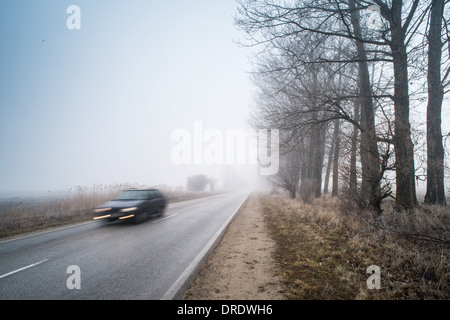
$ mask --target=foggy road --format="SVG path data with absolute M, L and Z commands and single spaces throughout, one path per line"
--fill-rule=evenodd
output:
M 99 222 L 90 222 L 16 239 L 0 242 L 0 299 L 176 299 L 186 281 L 233 216 L 248 196 L 249 192 L 232 192 L 209 197 L 170 204 L 162 217 L 154 218 L 137 225 L 123 222 L 106 224 Z

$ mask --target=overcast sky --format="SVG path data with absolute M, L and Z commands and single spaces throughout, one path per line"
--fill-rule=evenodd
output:
M 252 87 L 248 73 L 251 69 L 248 58 L 250 51 L 234 43 L 244 35 L 232 25 L 237 3 L 233 0 L 183 0 L 161 1 L 148 0 L 86 1 L 29 1 L 0 1 L 0 147 L 0 192 L 65 190 L 78 185 L 121 183 L 184 185 L 188 175 L 203 172 L 220 176 L 222 170 L 217 166 L 193 165 L 175 165 L 170 156 L 175 143 L 170 138 L 175 129 L 183 128 L 193 133 L 195 121 L 201 121 L 204 129 L 215 128 L 222 130 L 246 127 Z M 65 11 L 73 3 L 80 8 L 80 29 L 68 30 L 66 19 L 73 17 Z

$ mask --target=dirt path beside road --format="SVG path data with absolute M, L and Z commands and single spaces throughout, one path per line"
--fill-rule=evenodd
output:
M 203 266 L 190 288 L 182 298 L 186 300 L 227 300 L 231 299 L 240 300 L 279 300 L 284 299 L 283 294 L 284 288 L 280 282 L 272 255 L 275 244 L 268 234 L 264 223 L 261 204 L 257 195 L 253 193 L 248 199 L 234 218 L 221 241 Z

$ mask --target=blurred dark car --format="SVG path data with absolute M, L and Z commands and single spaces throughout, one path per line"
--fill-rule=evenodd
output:
M 163 214 L 167 204 L 166 198 L 164 196 L 158 189 L 130 189 L 128 190 L 124 190 L 117 195 L 116 198 L 101 205 L 94 210 L 94 220 L 102 220 L 106 221 L 123 220 L 131 219 L 135 222 L 141 222 L 152 216 Z

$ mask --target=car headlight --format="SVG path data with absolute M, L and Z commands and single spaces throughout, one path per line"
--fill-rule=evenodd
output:
M 126 208 L 119 210 L 122 212 L 129 212 L 134 211 L 138 209 L 138 207 L 129 207 L 131 208 Z
M 100 213 L 109 211 L 112 209 L 110 208 L 98 208 L 94 210 L 96 213 Z

